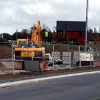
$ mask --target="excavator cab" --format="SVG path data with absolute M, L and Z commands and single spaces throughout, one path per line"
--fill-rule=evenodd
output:
M 40 22 L 39 20 L 37 25 L 36 23 L 36 27 L 32 30 L 31 40 L 27 39 L 17 39 L 17 47 L 15 49 L 15 53 L 14 58 L 15 56 L 15 61 L 19 62 L 23 62 L 22 63 L 28 60 L 29 61 L 39 61 L 41 69 L 45 68 L 44 67 L 45 61 L 46 63 L 48 60 L 46 57 L 45 52 L 45 48 L 41 46 L 41 39 L 42 41 L 41 36 L 41 27 Z M 48 66 L 45 67 L 46 69 L 47 67 Z
M 31 38 L 30 42 L 29 39 L 17 39 L 17 47 L 15 49 L 15 60 L 39 60 L 39 61 L 45 58 L 45 48 L 43 47 L 41 47 L 41 33 L 40 35 L 41 28 L 40 21 L 38 21 L 38 23 L 34 29 L 33 28 Z
M 17 39 L 17 47 L 20 48 L 23 46 L 26 47 L 28 44 L 28 39 Z

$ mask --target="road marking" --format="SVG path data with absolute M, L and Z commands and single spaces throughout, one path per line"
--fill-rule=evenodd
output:
M 90 72 L 84 72 L 80 73 L 68 74 L 64 75 L 50 76 L 41 78 L 31 79 L 24 80 L 11 82 L 1 83 L 0 82 L 0 87 L 5 87 L 17 85 L 20 85 L 33 82 L 37 82 L 51 79 L 55 79 L 67 77 L 77 76 L 86 75 L 95 74 L 100 73 L 100 71 L 94 71 Z

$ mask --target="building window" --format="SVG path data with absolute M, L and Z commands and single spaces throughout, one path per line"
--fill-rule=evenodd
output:
M 65 37 L 65 31 L 63 31 L 63 37 Z
M 61 31 L 63 32 L 60 32 L 60 36 L 63 37 L 65 37 L 65 31 Z
M 64 32 L 60 32 L 60 37 L 62 37 L 62 33 Z
M 82 38 L 82 32 L 80 32 L 80 38 Z

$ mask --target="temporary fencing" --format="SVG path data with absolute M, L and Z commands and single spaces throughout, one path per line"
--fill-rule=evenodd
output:
M 100 47 L 98 46 L 99 47 L 94 47 L 88 46 L 87 48 L 87 52 L 84 52 L 85 48 L 84 46 L 74 45 L 57 44 L 46 44 L 42 46 L 46 47 L 45 48 L 45 52 L 50 54 L 51 56 L 49 60 L 49 64 L 48 69 L 56 69 L 54 68 L 61 69 L 68 69 L 76 67 L 87 67 L 96 66 L 100 66 Z M 16 67 L 16 62 L 14 60 L 14 48 L 15 42 L 11 41 L 9 42 L 4 42 L 0 43 L 0 71 L 3 72 L 14 73 L 15 69 L 16 71 L 15 65 Z M 21 64 L 23 63 L 18 62 L 17 64 L 17 68 L 23 65 Z
M 100 54 L 99 50 L 100 48 L 88 46 L 87 48 L 87 52 L 85 52 L 85 48 L 84 46 L 74 45 L 64 45 L 66 44 L 62 45 L 55 44 L 53 45 L 48 45 L 46 47 L 46 52 L 51 54 L 53 63 L 54 65 L 58 65 L 60 69 L 61 68 L 66 68 L 81 67 L 87 67 L 96 66 L 100 66 Z M 50 46 L 51 46 L 51 50 L 50 47 Z
M 13 47 L 13 42 L 12 41 L 10 42 L 0 42 L 0 71 L 3 72 L 1 71 L 5 72 L 12 73 L 14 69 L 14 65 L 13 52 L 14 54 Z

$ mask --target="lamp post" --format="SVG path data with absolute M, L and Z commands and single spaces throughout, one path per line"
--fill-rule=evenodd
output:
M 18 37 L 18 30 L 16 28 L 16 41 Z
M 86 11 L 86 20 L 85 33 L 85 52 L 87 52 L 87 36 L 88 24 L 88 6 L 89 0 L 87 0 Z

